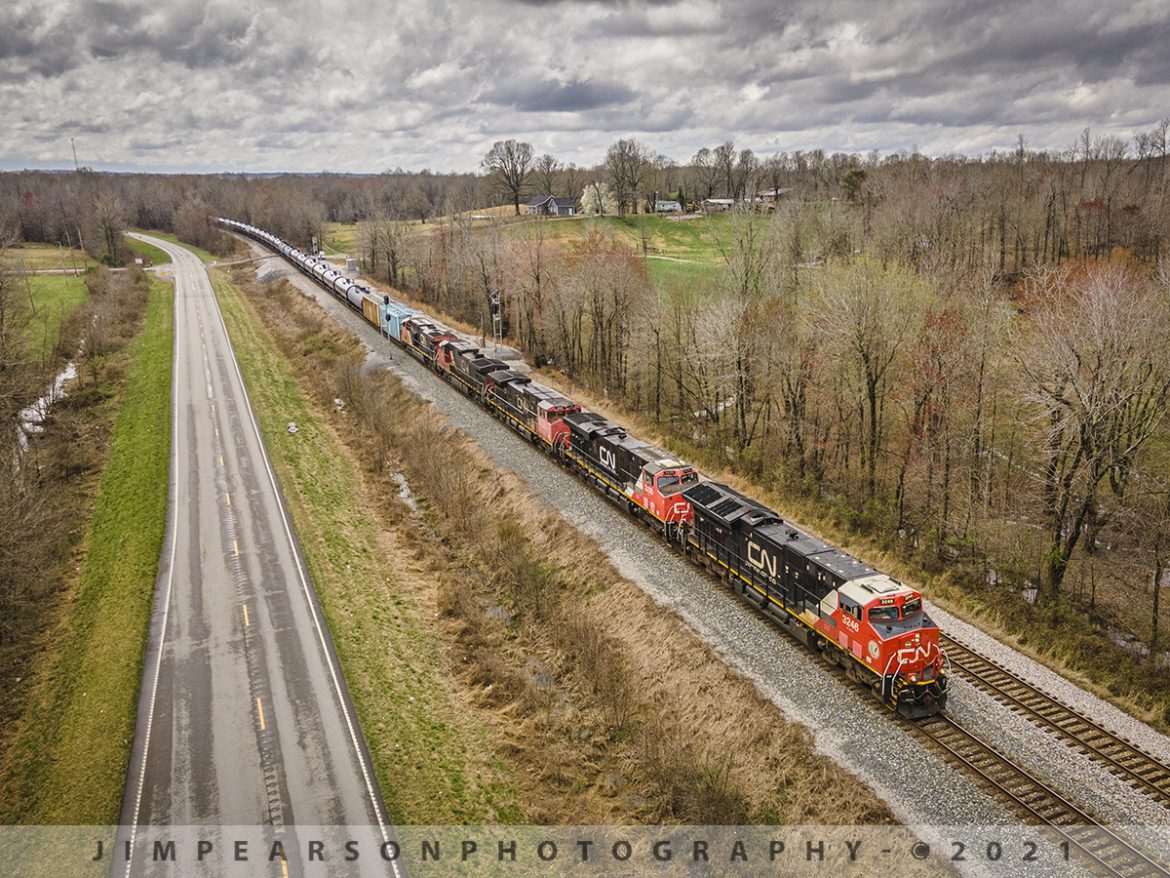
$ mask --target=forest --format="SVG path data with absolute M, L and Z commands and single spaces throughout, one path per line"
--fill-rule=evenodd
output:
M 0 173 L 0 224 L 17 241 L 78 245 L 110 265 L 125 261 L 124 229 L 163 229 L 218 254 L 234 245 L 209 220 L 217 215 L 250 221 L 302 246 L 325 241 L 330 224 L 355 224 L 354 253 L 372 276 L 472 326 L 484 326 L 493 297 L 501 300 L 508 336 L 536 362 L 647 418 L 701 462 L 714 460 L 773 490 L 796 498 L 987 601 L 1056 619 L 1086 620 L 1153 670 L 1166 668 L 1159 592 L 1170 583 L 1170 283 L 1169 122 L 1125 140 L 1083 133 L 1064 151 L 1010 150 L 977 157 L 794 152 L 761 158 L 729 141 L 678 163 L 633 140 L 618 141 L 594 168 L 579 168 L 512 141 L 497 143 L 474 173 L 155 176 L 90 171 Z M 645 248 L 632 247 L 583 216 L 574 235 L 552 235 L 553 223 L 515 215 L 529 194 L 553 194 L 614 211 L 632 223 L 659 200 L 732 199 L 730 214 L 719 218 L 720 271 L 690 278 L 684 269 L 652 279 Z M 487 222 L 475 210 L 503 206 Z M 676 221 L 716 224 L 701 216 Z

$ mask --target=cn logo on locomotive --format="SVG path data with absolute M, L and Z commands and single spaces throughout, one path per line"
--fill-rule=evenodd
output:
M 599 460 L 603 466 L 612 472 L 616 473 L 617 471 L 615 454 L 609 449 L 603 446 L 599 446 Z
M 907 645 L 898 650 L 897 655 L 899 662 L 906 664 L 914 665 L 921 661 L 924 665 L 932 658 L 932 653 L 935 648 L 933 644 L 927 644 L 926 646 L 918 645 Z
M 777 573 L 777 561 L 775 557 L 767 552 L 763 547 L 749 540 L 747 544 L 747 559 L 749 564 L 759 570 L 766 573 L 775 580 Z

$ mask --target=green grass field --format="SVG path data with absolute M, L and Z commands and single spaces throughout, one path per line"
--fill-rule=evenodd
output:
M 681 262 L 663 258 L 648 258 L 646 262 L 647 271 L 652 282 L 660 289 L 669 286 L 684 286 L 689 284 L 705 286 L 714 282 L 721 274 L 723 267 L 717 264 Z
M 442 824 L 517 819 L 516 793 L 501 777 L 501 771 L 484 757 L 486 733 L 472 722 L 453 691 L 444 643 L 421 621 L 427 610 L 396 586 L 403 562 L 386 542 L 376 505 L 366 498 L 358 464 L 307 397 L 288 360 L 275 345 L 258 314 L 239 289 L 218 271 L 213 273 L 214 286 L 246 384 L 332 635 L 392 821 L 402 824 Z M 295 420 L 299 432 L 290 436 L 286 424 Z
M 34 275 L 26 277 L 36 310 L 32 324 L 33 351 L 36 356 L 49 356 L 56 344 L 59 329 L 63 320 L 86 300 L 88 292 L 82 277 L 71 275 Z
M 325 223 L 322 246 L 325 251 L 332 254 L 343 253 L 353 256 L 356 252 L 357 224 Z
M 554 240 L 568 241 L 586 236 L 595 230 L 610 234 L 641 254 L 644 244 L 648 254 L 710 265 L 720 264 L 723 260 L 721 245 L 728 240 L 729 218 L 725 213 L 684 219 L 665 215 L 643 215 L 622 217 L 615 216 L 537 219 L 511 223 L 506 227 L 507 233 L 530 239 L 543 235 Z
M 146 242 L 127 236 L 123 239 L 128 249 L 135 255 L 143 258 L 146 264 L 156 266 L 167 264 L 171 262 L 171 258 L 162 250 Z
M 13 746 L 11 769 L 0 799 L 0 822 L 31 824 L 116 824 L 132 740 L 143 655 L 165 526 L 171 413 L 173 294 L 169 285 L 153 279 L 144 327 L 129 347 L 130 361 L 124 394 L 111 436 L 111 450 L 85 534 L 77 589 L 65 610 L 46 672 Z

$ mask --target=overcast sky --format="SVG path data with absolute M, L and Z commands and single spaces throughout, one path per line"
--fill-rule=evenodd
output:
M 809 0 L 598 2 L 515 0 L 25 0 L 7 0 L 0 29 L 0 168 L 72 167 L 71 136 L 82 164 L 105 169 L 298 171 L 473 170 L 494 140 L 516 137 L 565 161 L 594 165 L 612 141 L 630 135 L 680 162 L 731 137 L 762 155 L 799 149 L 977 154 L 1014 145 L 1020 133 L 1036 148 L 1067 148 L 1083 128 L 1128 137 L 1170 115 L 1170 4 L 1165 0 L 993 0 L 989 2 Z

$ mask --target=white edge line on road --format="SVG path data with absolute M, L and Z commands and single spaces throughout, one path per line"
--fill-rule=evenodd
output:
M 240 385 L 249 419 L 260 447 L 262 457 L 275 497 L 303 590 L 311 613 L 322 650 L 355 751 L 375 816 L 378 821 L 384 843 L 390 841 L 386 826 L 371 780 L 371 772 L 362 751 L 353 721 L 342 692 L 337 672 L 328 647 L 303 566 L 268 456 L 266 448 L 256 420 L 234 350 L 213 289 L 211 299 L 226 341 L 232 364 Z M 395 876 L 400 875 L 396 861 L 391 860 Z M 205 274 L 207 269 L 201 265 Z
M 174 512 L 171 548 L 163 606 L 163 612 L 158 645 L 158 653 L 153 678 L 146 724 L 140 774 L 138 781 L 133 816 L 130 827 L 130 850 L 133 851 L 144 785 L 159 680 L 167 627 L 179 529 L 178 524 L 180 506 L 178 502 L 177 443 L 179 439 L 179 421 L 178 392 L 181 338 L 177 311 L 179 307 L 179 279 L 176 271 L 174 286 L 174 303 L 173 326 L 174 348 L 172 360 L 172 433 L 170 452 L 174 490 L 169 498 L 173 505 Z M 125 875 L 131 875 L 132 858 L 127 858 Z

